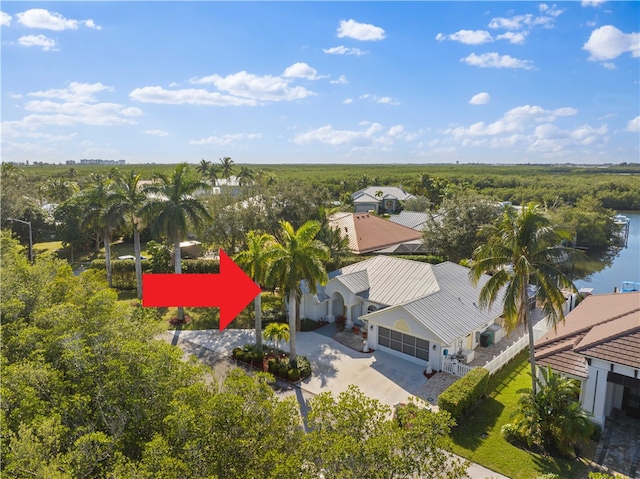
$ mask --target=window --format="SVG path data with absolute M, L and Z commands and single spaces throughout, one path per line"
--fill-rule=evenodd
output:
M 378 344 L 385 347 L 422 359 L 427 360 L 429 359 L 429 349 L 430 345 L 429 341 L 410 335 L 386 328 L 380 326 L 378 336 Z

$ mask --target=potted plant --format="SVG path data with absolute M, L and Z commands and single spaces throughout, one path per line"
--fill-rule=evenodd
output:
M 344 331 L 346 323 L 346 316 L 342 315 L 338 315 L 335 319 L 336 325 L 338 331 Z
M 354 324 L 354 328 L 353 328 L 355 335 L 359 335 L 360 330 L 359 326 L 355 325 Z

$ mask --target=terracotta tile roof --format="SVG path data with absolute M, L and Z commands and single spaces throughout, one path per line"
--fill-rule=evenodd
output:
M 349 238 L 349 249 L 356 254 L 360 254 L 378 250 L 402 243 L 421 238 L 421 233 L 410 228 L 405 227 L 366 213 L 337 213 L 329 217 L 329 223 L 332 228 L 337 228 L 343 237 L 346 236 Z
M 564 324 L 559 324 L 556 330 L 552 330 L 536 342 L 535 355 L 537 363 L 543 366 L 550 365 L 554 370 L 582 378 L 587 378 L 587 366 L 585 357 L 593 357 L 640 369 L 640 293 L 619 293 L 617 294 L 593 295 L 586 298 L 572 311 L 566 316 Z
M 593 327 L 574 348 L 575 352 L 585 356 L 602 359 L 640 369 L 640 309 L 615 320 Z

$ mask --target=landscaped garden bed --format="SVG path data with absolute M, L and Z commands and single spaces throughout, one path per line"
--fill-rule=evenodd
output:
M 246 345 L 242 348 L 238 347 L 233 349 L 232 355 L 234 359 L 249 365 L 262 371 L 270 373 L 278 378 L 295 383 L 310 376 L 311 374 L 311 366 L 309 360 L 304 356 L 297 356 L 296 361 L 296 367 L 293 367 L 290 361 L 289 354 L 275 349 L 266 349 L 260 350 L 253 345 Z

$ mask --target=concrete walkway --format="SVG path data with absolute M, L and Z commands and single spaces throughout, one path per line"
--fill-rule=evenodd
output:
M 329 391 L 336 395 L 347 389 L 350 384 L 356 384 L 364 394 L 392 407 L 397 403 L 406 402 L 409 396 L 425 389 L 428 382 L 423 373 L 423 367 L 384 352 L 362 353 L 353 350 L 337 342 L 328 334 L 321 332 L 301 332 L 296 335 L 298 354 L 306 356 L 312 364 L 313 376 L 293 387 L 284 382 L 276 384 L 276 391 L 279 396 L 295 396 L 300 404 L 301 414 L 304 420 L 307 410 L 307 401 L 316 394 Z M 230 330 L 221 332 L 215 330 L 193 331 L 169 331 L 163 335 L 163 339 L 182 348 L 185 354 L 193 354 L 206 364 L 210 365 L 218 375 L 224 375 L 230 368 L 234 367 L 235 361 L 230 358 L 233 348 L 255 343 L 255 332 L 251 330 Z M 470 463 L 467 476 L 472 479 L 510 479 L 475 463 Z M 282 348 L 288 351 L 288 345 Z

